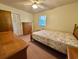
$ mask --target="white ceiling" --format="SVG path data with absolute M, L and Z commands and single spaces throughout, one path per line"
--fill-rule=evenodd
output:
M 0 3 L 2 3 L 13 7 L 19 9 L 32 13 L 36 13 L 39 12 L 50 9 L 55 8 L 59 6 L 60 6 L 71 3 L 78 1 L 76 0 L 44 0 L 44 2 L 40 5 L 42 5 L 46 8 L 39 8 L 35 10 L 33 9 L 31 5 L 26 6 L 28 5 L 24 5 L 25 3 L 30 2 L 32 1 L 28 0 L 0 0 Z

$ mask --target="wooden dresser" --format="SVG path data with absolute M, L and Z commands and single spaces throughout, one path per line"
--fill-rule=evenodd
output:
M 67 46 L 67 59 L 78 59 L 78 48 L 72 47 Z
M 23 34 L 25 35 L 32 34 L 32 22 L 22 22 L 23 28 Z
M 27 59 L 27 50 L 28 44 L 24 41 L 20 39 L 10 31 L 6 31 L 8 32 L 0 32 L 0 59 Z

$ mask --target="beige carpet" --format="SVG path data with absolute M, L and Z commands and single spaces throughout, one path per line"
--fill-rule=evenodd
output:
M 34 41 L 35 42 L 31 42 L 30 40 L 30 36 L 28 35 L 24 35 L 26 36 L 21 36 L 20 38 L 27 42 L 29 42 L 29 46 L 27 50 L 27 59 L 66 59 L 66 55 L 64 55 L 52 49 L 48 48 L 45 46 L 39 43 Z

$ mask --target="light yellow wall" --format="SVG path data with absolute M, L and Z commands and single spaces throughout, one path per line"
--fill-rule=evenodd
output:
M 16 19 L 14 17 L 13 19 L 13 14 L 18 14 L 20 16 L 20 23 L 16 25 L 20 25 L 19 28 L 18 32 L 19 30 L 19 35 L 22 35 L 23 34 L 22 23 L 21 22 L 32 22 L 33 16 L 33 15 L 29 13 L 15 8 L 2 4 L 0 4 L 0 10 L 2 10 L 11 11 L 12 15 L 12 20 Z M 14 32 L 16 32 L 15 29 Z M 15 26 L 15 28 L 16 28 L 16 27 Z
M 73 4 L 68 4 L 63 6 L 57 7 L 57 8 L 46 11 L 39 13 L 34 15 L 34 18 L 33 23 L 34 21 L 33 25 L 34 23 L 33 30 L 37 30 L 41 29 L 38 25 L 38 20 L 39 16 L 45 15 L 46 17 L 47 15 L 47 27 L 46 25 L 45 29 L 50 30 L 56 30 L 60 31 L 71 32 L 72 33 L 74 28 L 74 24 L 78 22 L 78 18 L 77 20 L 78 17 L 77 12 L 78 14 L 77 3 L 71 3 Z

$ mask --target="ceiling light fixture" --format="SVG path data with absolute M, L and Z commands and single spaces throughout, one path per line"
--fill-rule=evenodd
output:
M 36 3 L 35 2 L 32 6 L 33 9 L 37 9 L 38 7 Z

